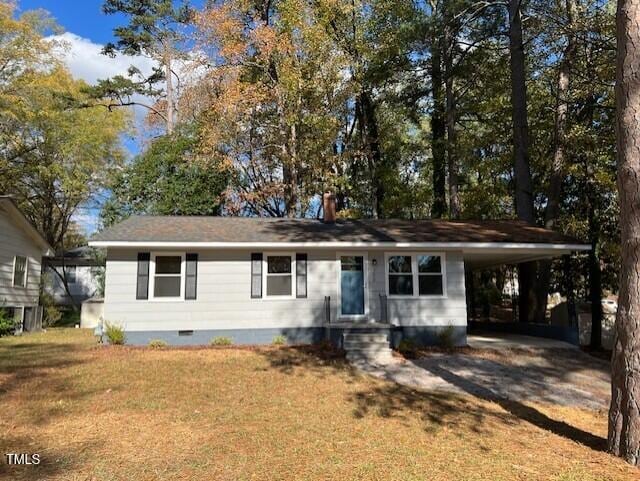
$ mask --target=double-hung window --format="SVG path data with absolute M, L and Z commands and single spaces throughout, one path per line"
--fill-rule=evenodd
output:
M 443 255 L 416 253 L 390 254 L 386 256 L 387 272 L 387 293 L 389 297 L 427 297 L 431 296 L 440 297 L 444 295 L 444 262 Z
M 26 287 L 27 283 L 27 263 L 28 265 L 27 257 L 23 256 L 14 256 L 13 277 L 13 287 Z
M 254 252 L 250 255 L 251 271 L 251 298 L 256 299 L 266 298 L 281 299 L 307 298 L 307 277 L 308 257 L 306 253 L 279 252 L 266 253 Z
M 441 257 L 437 255 L 417 255 L 418 293 L 419 296 L 427 296 L 432 295 L 439 296 L 443 295 L 443 278 Z
M 158 254 L 153 257 L 153 270 L 152 274 L 153 284 L 153 298 L 158 299 L 182 298 L 183 274 L 183 255 L 162 255 Z
M 267 254 L 265 259 L 266 263 L 265 275 L 266 293 L 267 297 L 293 297 L 293 276 L 294 256 L 291 254 Z
M 136 300 L 165 300 L 172 301 L 183 300 L 192 301 L 197 299 L 198 273 L 198 253 L 178 252 L 174 253 L 162 252 L 155 253 L 145 252 L 138 252 L 137 263 Z
M 414 296 L 413 288 L 414 284 L 413 279 L 413 273 L 412 256 L 408 255 L 396 255 L 388 257 L 388 276 L 389 296 Z

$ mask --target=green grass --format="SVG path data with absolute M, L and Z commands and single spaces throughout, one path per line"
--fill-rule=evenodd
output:
M 637 480 L 638 471 L 597 448 L 586 447 L 560 431 L 532 424 L 517 412 L 474 397 L 415 391 L 359 374 L 339 358 L 318 349 L 285 347 L 243 348 L 154 349 L 96 345 L 90 331 L 72 329 L 52 329 L 45 333 L 0 339 L 0 451 L 41 453 L 40 466 L 12 467 L 0 464 L 0 479 L 23 480 L 203 480 L 428 480 Z M 606 431 L 606 413 L 569 408 L 531 405 L 548 418 L 602 438 Z

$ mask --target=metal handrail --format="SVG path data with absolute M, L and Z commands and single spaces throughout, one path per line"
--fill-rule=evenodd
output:
M 329 296 L 325 296 L 324 299 L 324 309 L 325 323 L 328 323 L 327 324 L 331 322 L 331 297 Z

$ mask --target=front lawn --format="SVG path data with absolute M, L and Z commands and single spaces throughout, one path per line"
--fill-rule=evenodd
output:
M 615 480 L 638 479 L 638 470 L 603 452 L 607 413 L 574 408 L 524 404 L 521 411 L 469 396 L 420 392 L 358 374 L 344 362 L 307 349 L 265 347 L 258 349 L 218 348 L 153 350 L 145 348 L 103 347 L 94 345 L 90 331 L 54 328 L 46 333 L 0 339 L 0 447 L 3 452 L 41 453 L 41 465 L 12 467 L 0 463 L 0 477 L 15 480 L 63 479 L 68 480 L 364 480 Z M 532 413 L 538 413 L 541 422 L 532 422 Z

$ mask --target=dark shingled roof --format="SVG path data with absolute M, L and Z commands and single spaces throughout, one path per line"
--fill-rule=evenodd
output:
M 92 241 L 119 241 L 142 242 L 146 241 L 187 242 L 235 242 L 239 243 L 268 242 L 421 242 L 475 242 L 579 244 L 576 239 L 553 231 L 514 220 L 485 221 L 405 220 L 389 219 L 339 220 L 334 224 L 327 224 L 315 219 L 185 216 L 134 216 L 95 235 Z

